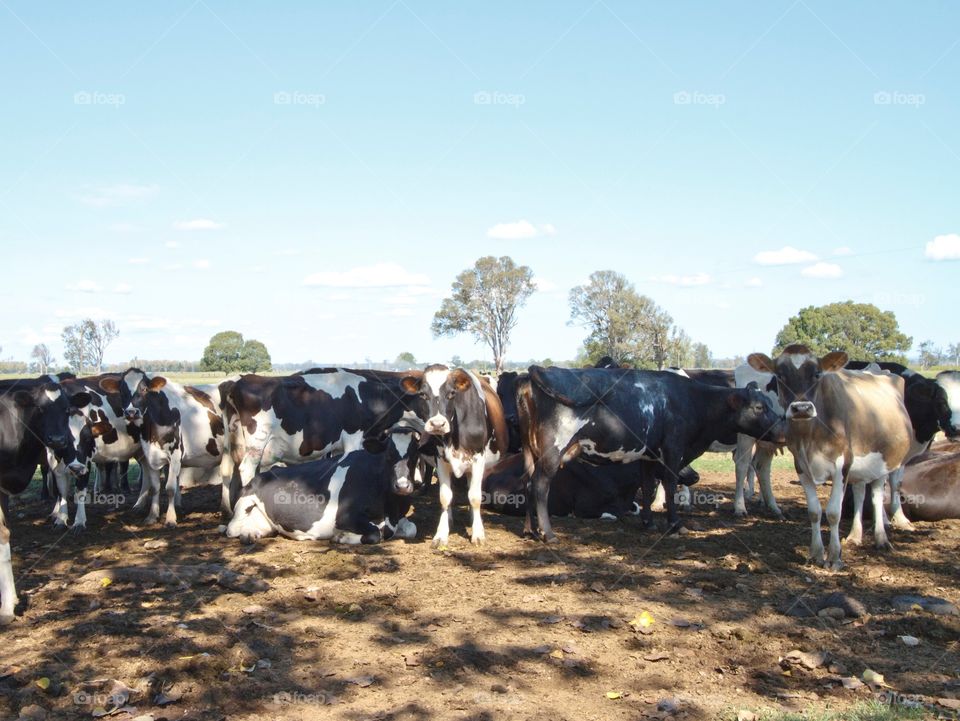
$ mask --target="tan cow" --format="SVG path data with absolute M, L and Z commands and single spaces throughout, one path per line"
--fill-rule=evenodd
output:
M 903 401 L 903 379 L 894 375 L 882 375 L 842 370 L 847 360 L 847 353 L 833 351 L 819 360 L 805 345 L 790 345 L 774 360 L 761 353 L 750 354 L 747 362 L 757 370 L 776 375 L 780 403 L 786 410 L 788 447 L 792 452 L 806 497 L 812 536 L 810 554 L 812 562 L 824 565 L 824 550 L 820 531 L 821 509 L 816 487 L 830 480 L 832 487 L 826 510 L 830 538 L 825 565 L 833 570 L 842 567 L 839 528 L 842 501 L 846 484 L 869 484 L 872 492 L 875 543 L 878 549 L 890 548 L 883 522 L 883 492 L 887 476 L 902 465 L 909 449 L 912 429 Z

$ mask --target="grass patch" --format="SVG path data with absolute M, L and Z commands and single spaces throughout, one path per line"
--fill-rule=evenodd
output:
M 711 453 L 707 452 L 691 464 L 696 472 L 733 473 L 735 468 L 731 453 Z M 790 471 L 794 470 L 793 458 L 788 454 L 774 456 L 772 463 L 772 471 L 783 470 Z
M 811 709 L 801 712 L 765 711 L 757 712 L 757 721 L 903 721 L 915 719 L 921 719 L 932 716 L 926 709 L 886 704 L 875 701 L 862 702 L 843 710 L 823 710 Z M 727 718 L 736 719 L 736 712 Z

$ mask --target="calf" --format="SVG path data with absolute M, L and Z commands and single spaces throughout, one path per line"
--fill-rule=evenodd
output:
M 820 531 L 821 509 L 816 487 L 830 480 L 832 487 L 827 509 L 830 538 L 825 564 L 833 570 L 842 567 L 839 528 L 842 499 L 846 484 L 869 484 L 872 490 L 875 542 L 878 548 L 890 548 L 883 523 L 883 489 L 887 476 L 902 465 L 909 449 L 912 431 L 903 400 L 903 379 L 898 376 L 843 370 L 847 353 L 833 352 L 819 359 L 805 345 L 788 345 L 775 361 L 761 353 L 750 354 L 747 362 L 757 370 L 775 374 L 780 404 L 786 409 L 787 428 L 786 439 L 793 456 L 806 497 L 812 537 L 809 556 L 813 562 L 824 565 L 824 550 Z
M 67 473 L 84 473 L 88 468 L 77 458 L 77 452 L 69 427 L 70 408 L 81 407 L 89 402 L 89 396 L 83 393 L 68 396 L 58 384 L 47 379 L 0 381 L 0 625 L 11 622 L 18 601 L 15 587 L 10 546 L 10 532 L 7 519 L 9 512 L 9 496 L 21 493 L 28 487 L 41 460 L 46 457 L 51 467 L 63 466 Z
M 481 544 L 485 537 L 480 510 L 482 499 L 482 480 L 488 456 L 495 462 L 506 451 L 508 436 L 502 404 L 491 386 L 469 371 L 460 368 L 452 370 L 443 365 L 430 365 L 422 374 L 408 375 L 401 380 L 401 386 L 417 416 L 425 420 L 425 432 L 436 437 L 435 465 L 438 479 L 441 516 L 433 542 L 434 547 L 446 546 L 449 535 L 449 508 L 452 498 L 451 477 L 469 475 L 468 497 L 472 511 L 471 543 Z
M 391 538 L 415 538 L 417 527 L 405 517 L 410 507 L 409 496 L 418 483 L 419 433 L 410 427 L 396 427 L 389 430 L 385 437 L 340 457 L 322 459 L 289 466 L 278 466 L 258 474 L 243 488 L 226 531 L 228 537 L 238 537 L 247 542 L 276 533 L 297 540 L 331 539 L 336 542 L 352 544 L 368 544 Z
M 536 528 L 529 503 L 525 533 L 538 534 L 549 543 L 557 540 L 550 526 L 548 507 L 550 484 L 562 464 L 578 457 L 595 464 L 617 464 L 644 461 L 638 466 L 644 493 L 644 522 L 651 523 L 649 504 L 654 491 L 655 473 L 651 462 L 663 464 L 669 529 L 677 531 L 676 486 L 680 470 L 705 452 L 715 440 L 727 440 L 740 431 L 759 438 L 777 433 L 780 420 L 769 400 L 755 388 L 733 389 L 708 386 L 673 373 L 652 371 L 548 368 L 533 365 L 529 371 L 530 382 L 521 387 L 518 400 L 526 466 L 531 475 L 536 511 Z
M 159 375 L 151 376 L 138 369 L 132 368 L 124 372 L 120 379 L 106 378 L 99 383 L 106 392 L 119 392 L 124 403 L 124 414 L 128 421 L 140 426 L 140 439 L 144 470 L 144 481 L 134 509 L 142 512 L 150 502 L 150 509 L 145 519 L 147 523 L 156 523 L 159 517 L 160 472 L 166 466 L 168 503 L 165 526 L 174 527 L 177 522 L 176 506 L 179 502 L 179 475 L 182 467 L 210 469 L 220 465 L 225 427 L 219 409 L 220 402 L 219 387 L 215 385 L 181 386 Z

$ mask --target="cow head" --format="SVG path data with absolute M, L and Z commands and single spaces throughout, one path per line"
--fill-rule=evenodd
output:
M 432 365 L 427 367 L 423 374 L 406 376 L 401 381 L 401 388 L 407 395 L 417 397 L 411 405 L 416 406 L 417 415 L 425 420 L 424 429 L 426 433 L 438 436 L 443 436 L 451 433 L 457 414 L 457 409 L 466 393 L 481 394 L 478 396 L 482 402 L 482 392 L 479 385 L 467 371 L 460 369 L 451 370 L 443 365 Z
M 127 421 L 135 425 L 141 425 L 150 393 L 159 391 L 167 384 L 167 380 L 161 376 L 150 377 L 144 372 L 135 368 L 131 368 L 124 372 L 119 380 L 111 377 L 106 377 L 100 380 L 99 384 L 102 390 L 108 393 L 118 393 L 124 410 L 124 416 Z
M 423 485 L 423 478 L 420 469 L 420 458 L 425 446 L 431 442 L 433 437 L 423 432 L 423 423 L 418 419 L 407 419 L 401 421 L 385 431 L 375 436 L 365 436 L 363 443 L 364 450 L 376 454 L 385 453 L 387 462 L 392 466 L 393 471 L 390 475 L 392 492 L 401 495 L 408 495 Z
M 925 410 L 923 415 L 930 420 L 931 426 L 935 418 L 936 428 L 931 427 L 930 431 L 934 433 L 936 429 L 942 430 L 949 440 L 957 440 L 960 435 L 960 431 L 956 425 L 960 418 L 956 418 L 960 413 L 955 413 L 950 405 L 947 392 L 940 384 L 933 380 L 924 378 L 918 378 L 907 384 L 905 390 L 905 401 L 907 405 L 908 411 L 918 405 Z
M 774 374 L 781 406 L 786 409 L 786 420 L 791 421 L 808 421 L 817 417 L 817 411 L 814 399 L 819 380 L 824 373 L 842 370 L 848 359 L 847 353 L 840 351 L 834 351 L 819 359 L 806 345 L 788 345 L 775 361 L 762 353 L 752 353 L 746 361 L 756 370 Z
M 31 430 L 52 453 L 55 460 L 66 464 L 70 471 L 76 474 L 84 472 L 87 468 L 84 461 L 78 460 L 76 444 L 69 424 L 71 409 L 82 408 L 90 403 L 90 395 L 85 391 L 69 394 L 59 385 L 54 383 L 43 383 L 24 390 L 18 390 L 13 393 L 13 399 L 24 415 L 24 425 Z
M 783 419 L 771 399 L 761 390 L 756 382 L 749 382 L 745 388 L 732 390 L 727 397 L 728 404 L 734 413 L 736 427 L 739 432 L 754 438 L 779 443 L 785 442 Z
M 95 416 L 89 414 L 82 409 L 74 407 L 70 409 L 69 426 L 72 438 L 75 444 L 77 461 L 84 466 L 85 471 L 89 471 L 89 465 L 96 452 L 96 439 L 112 431 L 113 427 L 108 421 L 97 421 Z
M 947 423 L 945 416 L 941 422 L 941 428 L 951 441 L 960 439 L 960 371 L 943 371 L 936 376 L 936 383 L 944 390 L 945 394 L 949 420 Z

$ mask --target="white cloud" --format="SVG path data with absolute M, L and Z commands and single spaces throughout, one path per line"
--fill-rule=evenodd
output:
M 554 283 L 544 278 L 535 275 L 532 280 L 533 283 L 537 289 L 542 292 L 549 292 L 557 289 L 557 285 Z
M 98 293 L 104 291 L 101 285 L 92 280 L 84 279 L 72 284 L 67 285 L 66 289 L 70 291 L 89 293 Z
M 515 222 L 501 223 L 495 225 L 487 230 L 487 237 L 497 239 L 508 240 L 527 239 L 542 236 L 552 236 L 556 234 L 556 228 L 552 223 L 548 223 L 536 226 L 528 221 L 522 219 Z
M 150 258 L 140 257 L 130 258 L 128 261 L 129 264 L 134 265 L 141 265 L 146 264 L 150 262 Z
M 132 286 L 127 283 L 118 283 L 114 288 L 112 292 L 116 294 L 128 294 L 132 292 Z
M 193 267 L 196 269 L 206 269 L 210 268 L 211 264 L 208 259 L 198 259 L 193 262 Z
M 119 184 L 94 188 L 85 188 L 79 198 L 80 202 L 91 207 L 106 207 L 122 205 L 135 201 L 146 199 L 156 194 L 159 189 L 157 185 Z
M 178 241 L 172 240 L 165 242 L 164 246 L 169 249 L 174 249 L 179 248 L 181 244 Z
M 823 279 L 833 279 L 841 277 L 843 274 L 842 268 L 838 265 L 824 262 L 820 262 L 804 268 L 801 272 L 804 277 Z
M 390 305 L 415 305 L 418 301 L 409 295 L 404 293 L 399 293 L 399 294 L 388 296 L 383 299 L 383 302 Z
M 183 231 L 208 230 L 215 230 L 223 228 L 225 224 L 208 219 L 201 218 L 185 221 L 177 221 L 172 225 L 176 230 Z
M 849 256 L 853 254 L 852 249 L 846 246 L 842 246 L 834 249 L 832 254 L 835 256 Z
M 763 265 L 781 265 L 802 263 L 819 260 L 816 255 L 807 251 L 797 249 L 791 246 L 784 246 L 783 248 L 773 251 L 764 251 L 757 254 L 753 257 L 754 262 Z
M 929 259 L 937 261 L 948 260 L 960 260 L 960 234 L 953 233 L 936 236 L 933 240 L 928 242 L 925 247 L 925 256 Z
M 651 278 L 655 281 L 675 285 L 688 287 L 705 285 L 711 283 L 711 276 L 706 273 L 700 272 L 689 275 L 682 275 L 668 274 Z
M 413 315 L 412 309 L 405 307 L 398 307 L 386 312 L 384 315 L 398 317 L 408 317 Z
M 318 286 L 348 288 L 396 287 L 409 286 L 424 286 L 429 284 L 429 278 L 422 274 L 411 273 L 396 263 L 379 263 L 374 265 L 357 267 L 346 271 L 323 271 L 309 275 L 302 281 L 305 286 Z
M 763 283 L 761 279 L 755 276 L 748 279 L 744 284 L 747 287 L 762 287 Z

